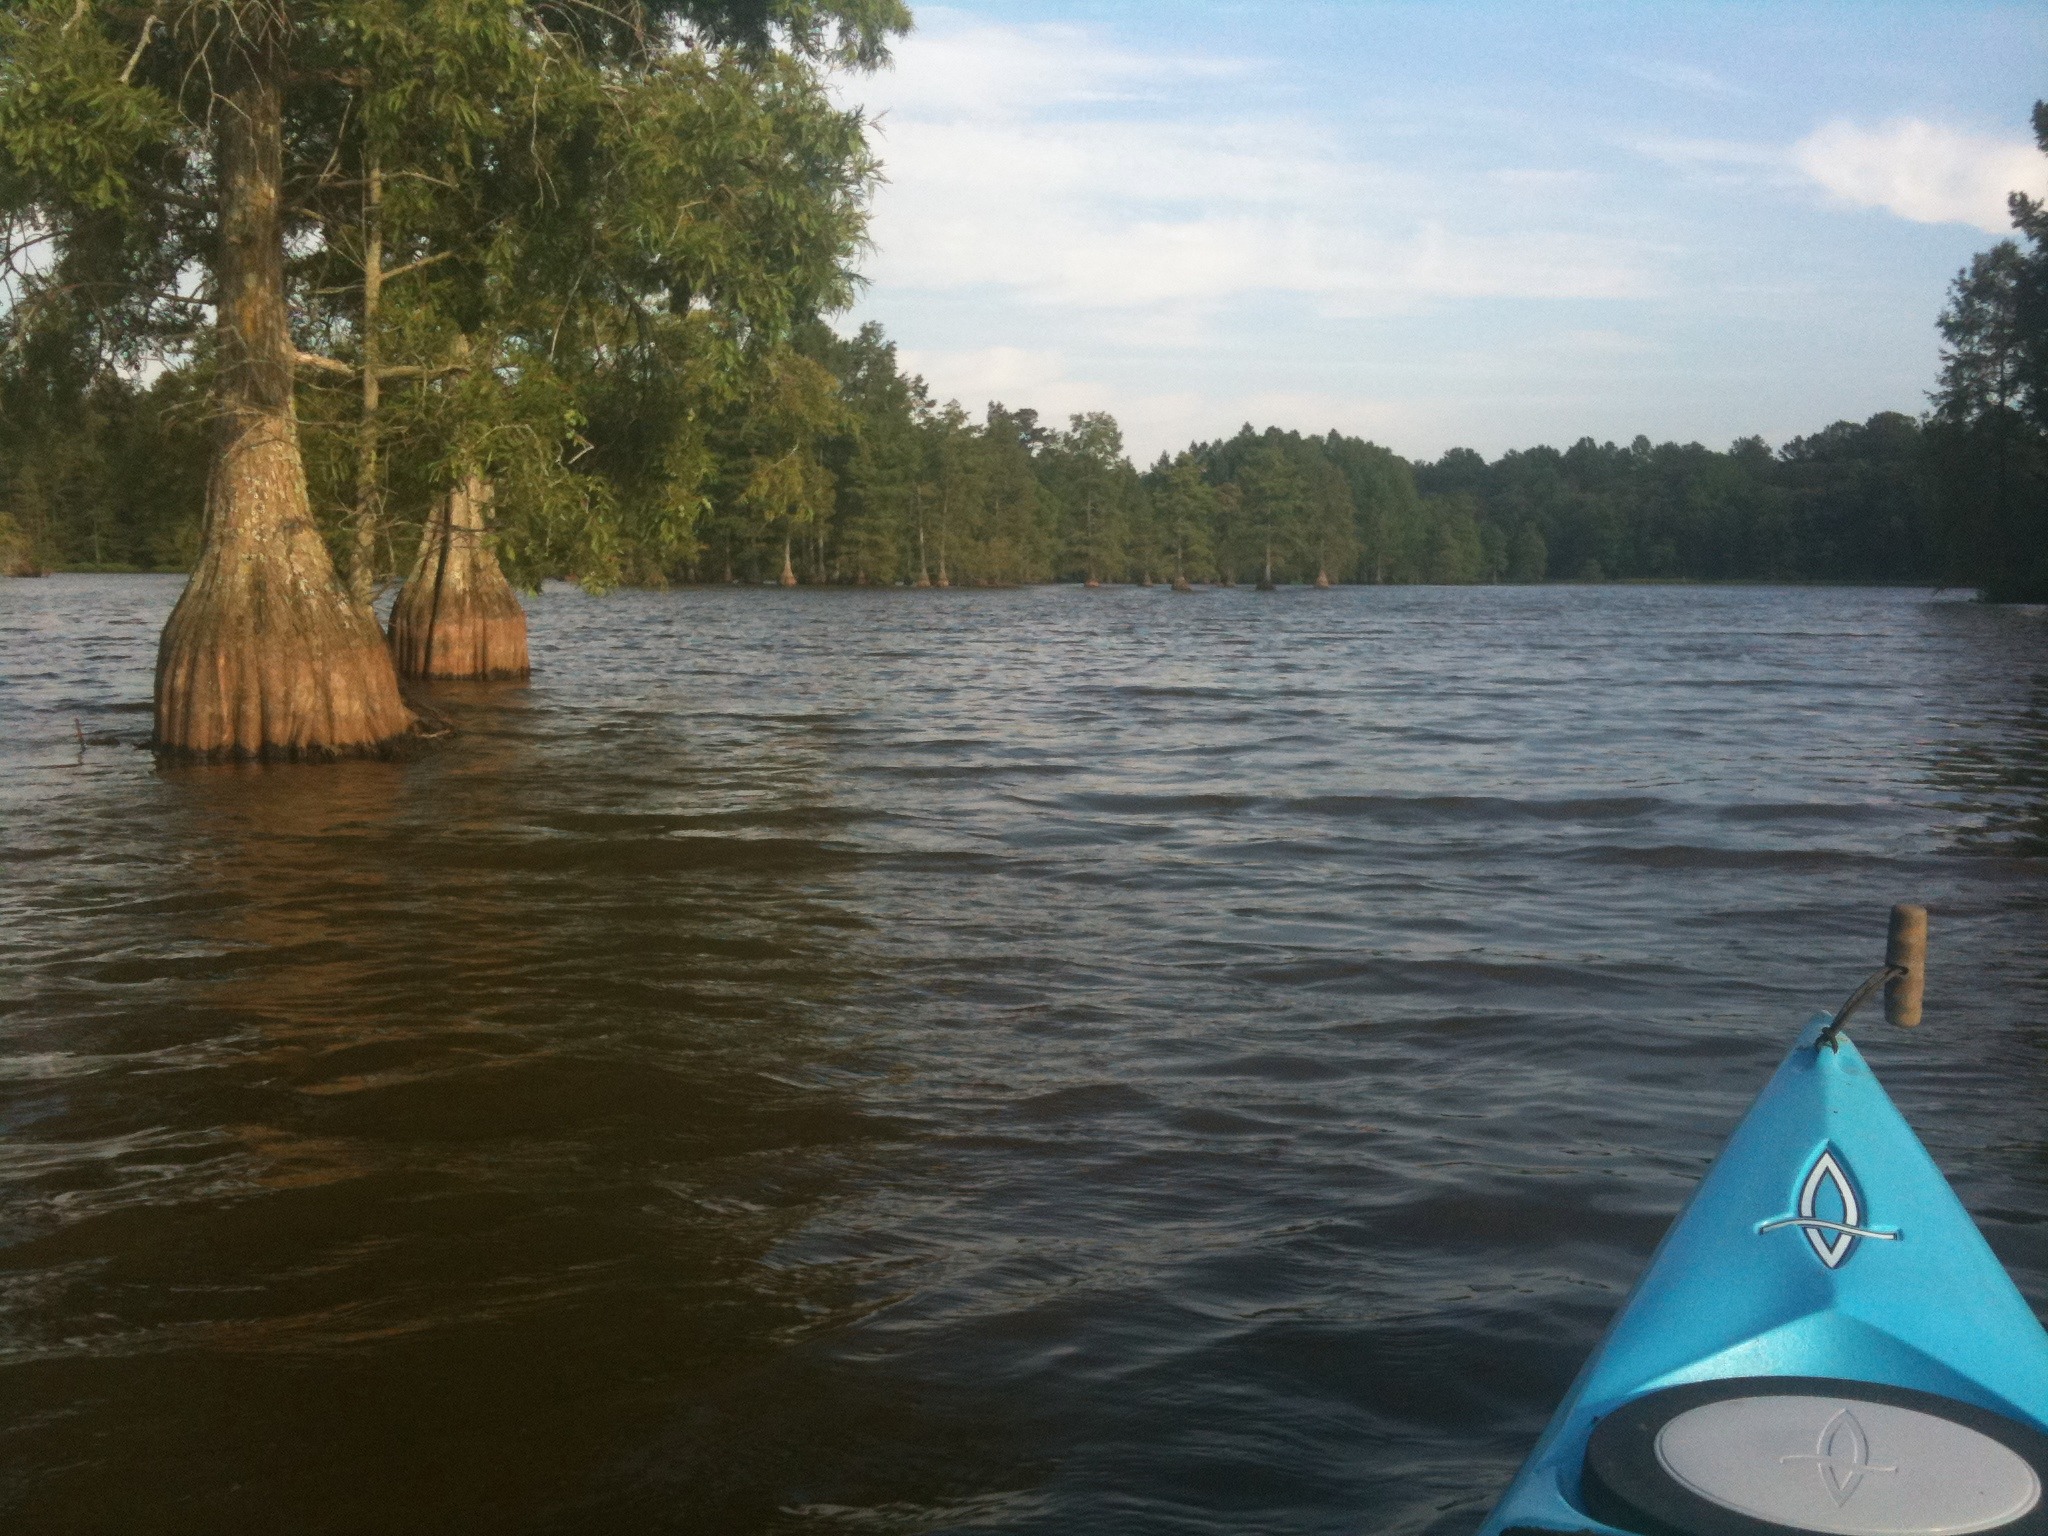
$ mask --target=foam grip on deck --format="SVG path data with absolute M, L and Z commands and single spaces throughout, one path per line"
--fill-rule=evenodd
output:
M 1834 1378 L 1748 1377 L 1689 1384 L 1635 1398 L 1600 1420 L 1589 1438 L 1580 1489 L 1587 1513 L 1604 1523 L 1645 1536 L 1833 1536 L 2048 1536 L 2048 1434 L 1998 1413 L 1929 1392 Z

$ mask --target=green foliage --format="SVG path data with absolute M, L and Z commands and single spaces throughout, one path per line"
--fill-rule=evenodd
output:
M 1245 428 L 1228 440 L 1195 445 L 1139 474 L 1125 458 L 1117 423 L 1101 412 L 1073 416 L 1064 431 L 1042 426 L 1035 412 L 992 404 L 978 423 L 958 403 L 933 404 L 923 381 L 900 372 L 893 347 L 872 324 L 844 340 L 815 325 L 799 336 L 799 349 L 836 381 L 836 419 L 811 395 L 800 410 L 747 396 L 709 430 L 708 511 L 688 552 L 647 562 L 648 579 L 771 581 L 781 569 L 783 538 L 794 534 L 797 572 L 807 582 L 992 585 L 1051 580 L 1252 582 L 1265 576 L 1270 549 L 1273 580 L 1416 583 L 1634 579 L 1932 581 L 1940 576 L 1928 481 L 1927 434 L 1911 419 L 1890 413 L 1795 440 L 1778 453 L 1752 438 L 1719 453 L 1694 444 L 1595 444 L 1510 452 L 1492 463 L 1463 448 L 1420 467 L 1360 438 Z M 746 490 L 762 467 L 809 453 L 814 464 L 781 500 Z
M 850 298 L 875 168 L 861 115 L 831 100 L 827 70 L 877 65 L 910 18 L 901 0 L 634 0 L 569 7 L 542 0 L 171 0 L 148 11 L 107 0 L 0 0 L 0 233 L 6 236 L 0 374 L 78 398 L 98 379 L 173 374 L 203 378 L 218 206 L 208 128 L 237 42 L 269 27 L 287 74 L 284 182 L 293 336 L 317 361 L 300 375 L 300 404 L 315 511 L 362 582 L 404 569 L 416 525 L 435 497 L 475 468 L 494 480 L 499 549 L 517 580 L 567 571 L 595 584 L 654 576 L 688 555 L 733 453 L 764 453 L 738 497 L 769 522 L 813 519 L 831 495 L 811 440 L 837 420 L 836 382 L 791 350 L 797 333 Z
M 2027 242 L 2027 255 L 2014 286 L 2013 305 L 2020 345 L 2018 405 L 2036 430 L 2048 432 L 2048 201 L 2015 192 L 2009 200 L 2014 227 Z M 2036 101 L 2030 118 L 2038 148 L 2048 156 L 2048 101 Z
M 115 377 L 102 377 L 77 391 L 18 376 L 0 379 L 0 506 L 29 565 L 182 571 L 196 554 L 209 447 L 203 381 L 194 372 L 165 376 L 145 390 Z
M 1419 467 L 1358 438 L 1247 431 L 1134 470 L 1108 417 L 1075 416 L 1063 432 L 1044 428 L 1034 412 L 993 405 L 978 424 L 955 402 L 936 406 L 874 325 L 845 340 L 813 321 L 724 379 L 682 330 L 709 320 L 656 315 L 652 342 L 578 374 L 532 359 L 474 367 L 398 397 L 389 430 L 438 447 L 389 460 L 393 501 L 424 507 L 450 462 L 483 463 L 498 486 L 500 556 L 518 580 L 571 574 L 592 582 L 773 581 L 787 540 L 804 582 L 985 585 L 1051 580 L 1250 582 L 1261 577 L 1270 539 L 1276 582 L 1446 582 L 1633 579 L 1937 581 L 1948 568 L 1934 490 L 1954 429 L 1889 413 L 1796 439 L 1777 454 L 1753 438 L 1718 453 L 1696 445 L 1594 444 L 1509 452 L 1491 463 L 1465 449 Z M 0 501 L 52 563 L 172 567 L 191 557 L 206 454 L 203 364 L 165 374 L 147 391 L 104 377 L 81 392 L 37 395 L 17 378 L 0 397 Z M 349 392 L 307 389 L 309 470 L 325 501 L 345 500 L 352 472 Z M 403 566 L 407 524 L 398 520 L 386 561 Z
M 1193 453 L 1184 453 L 1170 460 L 1163 457 L 1147 477 L 1150 524 L 1167 573 L 1175 580 L 1189 580 L 1194 573 L 1206 574 L 1214 569 L 1216 537 L 1221 523 L 1221 500 L 1215 488 L 1204 479 L 1201 462 Z
M 2021 193 L 2010 199 L 2014 225 L 2027 243 L 2005 240 L 1976 256 L 1954 281 L 1938 326 L 1944 342 L 1941 372 L 1927 433 L 1939 507 L 1941 559 L 1952 579 L 1977 586 L 1993 600 L 2048 601 L 2048 205 Z M 2036 103 L 2032 116 L 2038 144 L 2048 154 L 2048 103 Z
M 1532 522 L 1525 522 L 1518 527 L 1511 538 L 1508 549 L 1507 580 L 1519 583 L 1540 582 L 1548 570 L 1548 547 L 1539 529 Z
M 1063 577 L 1095 581 L 1140 566 L 1149 574 L 1158 563 L 1156 545 L 1134 514 L 1138 497 L 1138 477 L 1126 458 L 1120 428 L 1107 412 L 1073 414 L 1066 432 L 1053 434 L 1040 448 L 1036 474 L 1051 498 L 1057 522 L 1053 537 L 1057 573 Z
M 1744 580 L 1898 582 L 1937 579 L 1921 429 L 1911 418 L 1885 412 L 1860 425 L 1843 421 L 1773 453 L 1759 440 L 1745 438 L 1721 453 L 1696 444 L 1653 444 L 1641 436 L 1626 447 L 1583 439 L 1564 452 L 1546 447 L 1509 453 L 1491 464 L 1458 449 L 1415 473 L 1425 494 L 1425 517 L 1437 530 L 1425 544 L 1420 573 L 1397 557 L 1386 579 Z
M 392 192 L 381 210 L 382 234 L 404 279 L 384 296 L 374 349 L 385 361 L 421 370 L 411 415 L 396 401 L 385 433 L 387 453 L 428 464 L 403 523 L 474 460 L 493 477 L 501 553 L 516 581 L 565 570 L 592 586 L 655 579 L 696 550 L 700 518 L 734 515 L 788 526 L 810 522 L 831 491 L 813 442 L 837 420 L 831 378 L 791 349 L 793 336 L 848 299 L 874 169 L 860 116 L 831 103 L 814 61 L 873 53 L 892 7 L 854 7 L 844 37 L 826 25 L 838 11 L 817 7 L 693 8 L 692 47 L 615 49 L 572 68 L 542 51 L 487 89 L 466 81 L 453 103 L 497 102 L 494 115 L 446 117 L 437 92 L 389 93 L 386 133 L 356 150 L 365 166 L 374 158 Z M 363 356 L 360 211 L 343 196 L 331 204 L 321 249 L 329 270 L 311 291 L 339 296 L 327 328 L 345 355 Z M 490 355 L 491 368 L 467 367 L 462 389 L 441 377 L 459 343 Z

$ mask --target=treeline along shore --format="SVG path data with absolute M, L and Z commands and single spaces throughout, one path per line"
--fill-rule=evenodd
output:
M 490 498 L 487 541 L 516 582 L 566 576 L 594 586 L 701 582 L 994 587 L 1038 582 L 1387 584 L 1634 580 L 1916 583 L 1978 587 L 1994 598 L 2048 597 L 2048 424 L 2019 386 L 2020 353 L 2010 342 L 2018 248 L 2006 241 L 1960 275 L 1942 323 L 1952 340 L 1932 411 L 1838 422 L 1776 448 L 1754 436 L 1717 451 L 1697 443 L 1595 442 L 1511 451 L 1490 462 L 1469 448 L 1417 463 L 1354 435 L 1251 427 L 1136 466 L 1111 415 L 1094 411 L 1049 424 L 1035 410 L 990 403 L 978 419 L 906 373 L 877 325 L 843 338 L 817 319 L 795 329 L 765 399 L 747 390 L 708 410 L 683 462 L 650 465 L 634 400 L 594 400 L 543 474 Z M 187 570 L 197 556 L 210 455 L 206 366 L 196 362 L 142 384 L 114 371 L 56 381 L 7 374 L 0 428 L 0 532 L 20 568 Z M 373 588 L 410 570 L 448 491 L 430 473 L 388 477 L 365 539 L 354 448 L 361 417 L 324 372 L 299 383 L 313 509 L 339 562 Z
M 1999 597 L 2048 596 L 2048 213 L 2016 195 L 2017 232 L 1959 276 L 1942 323 L 1945 366 L 1931 413 L 1838 424 L 1784 445 L 1579 444 L 1417 464 L 1354 436 L 1250 429 L 1136 466 L 1107 413 L 1046 423 L 1032 410 L 937 401 L 874 326 L 842 336 L 880 165 L 835 78 L 882 65 L 911 16 L 901 0 L 414 0 L 391 6 L 352 0 L 32 0 L 0 13 L 0 566 L 22 573 L 63 565 L 190 571 L 158 648 L 154 743 L 169 757 L 326 757 L 383 751 L 416 729 L 401 679 L 524 676 L 526 620 L 515 590 L 560 575 L 593 587 L 687 581 L 957 586 L 1040 582 L 1452 582 L 1638 578 L 1953 582 Z M 371 604 L 394 581 L 401 585 L 385 632 Z
M 543 539 L 508 550 L 506 564 L 522 582 L 563 575 L 600 585 L 793 581 L 800 584 L 982 586 L 1044 582 L 1385 584 L 1656 580 L 1973 584 L 1972 527 L 1944 495 L 1940 455 L 1956 446 L 1945 427 L 1894 412 L 1835 425 L 1776 449 L 1754 437 L 1717 451 L 1697 444 L 1594 443 L 1510 452 L 1491 462 L 1466 448 L 1420 463 L 1352 435 L 1253 428 L 1135 467 L 1111 415 L 1091 412 L 1049 425 L 1034 410 L 991 403 L 979 420 L 897 371 L 893 347 L 871 326 L 847 341 L 820 330 L 809 347 L 832 378 L 836 417 L 802 452 L 815 497 L 770 518 L 748 503 L 747 485 L 760 468 L 738 420 L 711 438 L 695 516 L 647 541 L 625 534 L 598 551 L 553 551 Z M 145 390 L 108 377 L 60 412 L 66 429 L 39 440 L 19 430 L 0 438 L 0 477 L 10 514 L 42 565 L 76 569 L 187 570 L 196 552 L 207 462 L 198 380 L 166 379 Z M 428 508 L 388 505 L 378 581 L 409 569 Z M 314 498 L 323 525 L 337 544 L 349 533 L 345 479 Z

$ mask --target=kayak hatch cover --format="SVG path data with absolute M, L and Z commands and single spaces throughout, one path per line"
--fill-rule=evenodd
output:
M 1846 1536 L 2048 1536 L 2048 1335 L 1854 1045 L 1821 1013 L 1808 1025 L 1706 1175 L 1481 1533 L 1586 1532 L 1601 1536 L 1762 1536 L 1791 1531 Z

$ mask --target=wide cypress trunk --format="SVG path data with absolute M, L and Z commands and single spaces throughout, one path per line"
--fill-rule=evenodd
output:
M 214 111 L 221 242 L 217 268 L 219 370 L 215 386 L 216 433 L 199 561 L 161 636 L 156 676 L 155 745 L 166 755 L 207 759 L 311 759 L 373 754 L 414 727 L 373 614 L 343 587 L 311 515 L 292 394 L 296 351 L 288 328 L 283 265 L 281 69 L 275 39 L 251 38 L 238 50 L 227 92 Z
M 491 497 L 489 481 L 473 471 L 438 502 L 424 532 L 414 568 L 393 609 L 390 632 L 391 649 L 402 676 L 445 679 L 524 679 L 530 675 L 526 615 L 486 540 L 485 511 Z

